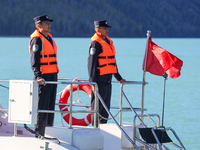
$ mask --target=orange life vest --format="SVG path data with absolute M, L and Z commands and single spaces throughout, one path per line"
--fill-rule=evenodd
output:
M 95 33 L 91 39 L 92 41 L 96 41 L 100 43 L 102 47 L 102 51 L 104 51 L 98 55 L 98 58 L 99 66 L 96 68 L 99 69 L 100 73 L 100 75 L 110 74 L 115 73 L 117 73 L 116 61 L 115 56 L 115 48 L 111 39 L 107 36 L 106 38 L 110 41 L 110 45 L 99 36 Z
M 36 30 L 30 35 L 31 39 L 35 38 L 36 37 L 40 37 L 40 38 L 42 42 L 42 49 L 40 53 L 40 71 L 43 73 L 41 74 L 58 73 L 59 71 L 59 69 L 57 63 L 57 47 L 55 41 L 52 39 L 53 43 L 53 47 L 52 44 L 41 34 L 40 34 L 38 30 Z M 52 36 L 49 32 L 48 35 L 52 38 Z M 30 41 L 29 43 L 29 51 L 30 49 Z

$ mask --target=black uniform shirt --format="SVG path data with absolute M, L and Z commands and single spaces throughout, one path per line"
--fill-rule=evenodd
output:
M 96 68 L 99 66 L 98 57 L 98 55 L 103 52 L 102 49 L 102 48 L 101 44 L 96 41 L 92 41 L 89 50 L 88 64 L 88 68 L 89 80 L 91 82 L 105 82 L 103 83 L 111 82 L 112 78 L 112 74 L 110 74 L 100 75 L 100 73 L 99 69 Z M 114 74 L 114 76 L 119 82 L 122 78 L 121 76 L 118 72 Z
M 43 78 L 43 76 L 40 70 L 40 53 L 42 49 L 42 42 L 40 38 L 38 37 L 34 38 L 33 38 L 30 43 L 31 51 L 31 67 L 33 71 L 34 75 L 34 80 L 39 80 L 37 79 Z M 53 43 L 52 38 L 48 36 L 48 38 L 46 38 L 53 46 Z

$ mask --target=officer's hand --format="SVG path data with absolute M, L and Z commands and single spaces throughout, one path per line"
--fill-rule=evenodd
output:
M 38 79 L 37 81 L 40 85 L 44 85 L 45 87 L 46 84 L 44 79 L 42 78 Z
M 118 82 L 121 83 L 122 83 L 126 81 L 125 79 L 122 79 Z

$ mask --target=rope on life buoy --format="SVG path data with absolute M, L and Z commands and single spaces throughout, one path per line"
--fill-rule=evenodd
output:
M 72 125 L 87 126 L 91 123 L 91 113 L 89 113 L 85 118 L 79 119 L 76 118 L 72 116 Z M 71 85 L 67 85 L 69 86 L 66 86 L 62 93 L 60 97 L 59 103 L 63 104 L 67 104 L 69 96 L 70 96 Z M 91 89 L 90 85 L 86 84 L 82 84 L 78 85 L 79 84 L 73 84 L 72 88 L 74 93 L 74 91 L 77 91 L 79 85 L 79 90 L 83 91 L 88 94 L 91 100 Z M 70 115 L 69 113 L 62 113 L 63 118 L 69 125 Z M 68 111 L 68 106 L 59 105 L 60 110 L 64 111 Z

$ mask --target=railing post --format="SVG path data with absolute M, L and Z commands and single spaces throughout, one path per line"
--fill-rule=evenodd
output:
M 77 86 L 77 100 L 79 103 L 79 83 Z
M 94 125 L 97 129 L 99 125 L 99 119 L 98 115 L 99 111 L 99 100 L 97 94 L 98 90 L 98 86 L 96 84 L 95 87 L 95 108 L 94 106 L 96 113 L 94 113 Z
M 70 111 L 73 111 L 72 110 L 72 102 L 73 88 L 73 84 L 71 82 L 70 86 L 71 84 L 70 91 Z M 69 128 L 72 128 L 72 113 L 70 112 L 70 117 L 69 124 Z
M 122 124 L 122 105 L 123 93 L 122 95 L 123 87 L 124 83 L 121 84 L 120 93 L 120 114 L 119 119 L 120 127 Z

